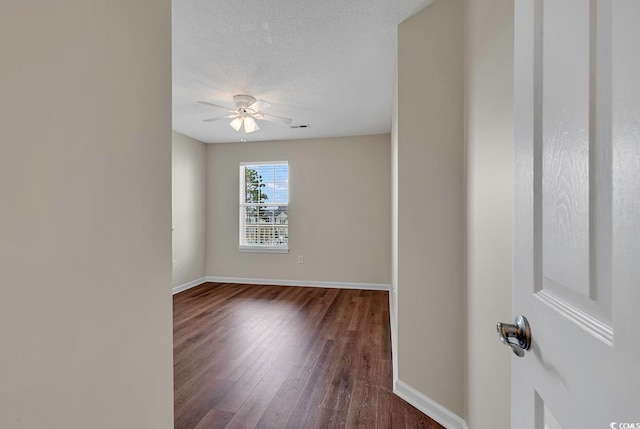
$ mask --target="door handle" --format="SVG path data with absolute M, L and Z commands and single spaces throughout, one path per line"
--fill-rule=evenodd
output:
M 497 325 L 497 333 L 501 341 L 510 348 L 517 356 L 522 357 L 524 356 L 526 350 L 529 350 L 531 346 L 531 331 L 529 323 L 525 316 L 517 315 L 513 324 L 499 323 Z

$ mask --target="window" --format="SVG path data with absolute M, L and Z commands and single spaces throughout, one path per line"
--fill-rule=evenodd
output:
M 239 251 L 260 252 L 288 253 L 288 163 L 284 161 L 274 162 L 240 163 L 240 174 Z

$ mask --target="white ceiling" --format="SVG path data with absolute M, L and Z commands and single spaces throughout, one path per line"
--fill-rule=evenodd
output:
M 197 104 L 201 100 L 232 107 L 234 94 L 248 94 L 273 104 L 264 113 L 292 118 L 293 125 L 309 124 L 309 128 L 292 129 L 285 125 L 260 122 L 260 131 L 246 135 L 246 141 L 259 141 L 377 134 L 390 132 L 391 125 L 397 28 L 398 24 L 429 4 L 433 0 L 174 0 L 172 5 L 173 25 L 173 129 L 203 142 L 211 143 L 239 141 L 242 136 L 228 125 L 229 120 L 204 123 L 203 119 L 227 114 L 224 110 Z

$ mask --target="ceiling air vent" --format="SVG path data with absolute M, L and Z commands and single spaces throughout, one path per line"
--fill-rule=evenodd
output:
M 302 124 L 298 125 L 292 125 L 289 127 L 293 129 L 302 128 L 308 128 L 311 126 L 308 124 Z

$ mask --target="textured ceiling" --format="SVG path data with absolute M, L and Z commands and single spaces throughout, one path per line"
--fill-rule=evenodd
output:
M 173 0 L 173 26 L 173 130 L 208 143 L 239 141 L 242 136 L 228 125 L 229 120 L 206 123 L 201 120 L 226 114 L 224 110 L 198 104 L 199 100 L 232 107 L 234 94 L 248 94 L 273 104 L 264 113 L 292 118 L 292 125 L 309 124 L 309 128 L 293 129 L 286 125 L 259 122 L 261 130 L 245 136 L 247 141 L 277 140 L 390 133 L 391 124 L 397 26 L 401 22 L 426 6 L 431 0 Z

